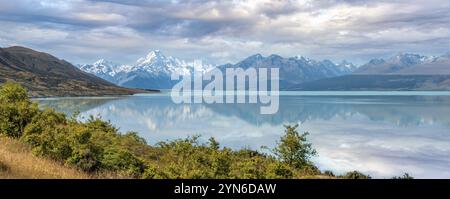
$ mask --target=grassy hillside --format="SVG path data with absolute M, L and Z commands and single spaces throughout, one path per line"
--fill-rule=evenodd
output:
M 46 53 L 34 51 L 34 50 L 22 47 L 12 47 L 8 48 L 0 48 L 0 83 L 11 81 L 16 82 L 27 88 L 30 92 L 31 96 L 37 97 L 48 96 L 89 96 L 112 95 L 125 95 L 146 92 L 146 91 L 130 89 L 117 86 L 100 78 L 82 71 L 71 64 Z
M 87 179 L 92 177 L 84 172 L 63 165 L 53 160 L 34 156 L 31 152 L 30 147 L 19 141 L 2 136 L 0 136 L 0 178 L 3 179 L 70 179 Z

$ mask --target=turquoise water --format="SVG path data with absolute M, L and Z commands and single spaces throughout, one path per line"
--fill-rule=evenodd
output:
M 309 139 L 320 155 L 313 160 L 322 170 L 331 170 L 337 173 L 354 170 L 358 170 L 378 178 L 384 178 L 402 174 L 406 171 L 417 178 L 450 178 L 450 92 L 289 92 L 281 91 L 280 96 L 280 107 L 278 113 L 273 115 L 261 115 L 259 104 L 173 104 L 168 93 L 120 97 L 49 98 L 45 99 L 35 99 L 44 107 L 51 107 L 69 114 L 81 110 L 81 116 L 96 115 L 110 121 L 123 131 L 136 131 L 151 144 L 164 140 L 170 140 L 199 134 L 206 140 L 213 135 L 224 146 L 238 149 L 245 147 L 258 149 L 262 146 L 272 147 L 282 134 L 284 124 L 300 124 L 300 130 L 310 132 Z

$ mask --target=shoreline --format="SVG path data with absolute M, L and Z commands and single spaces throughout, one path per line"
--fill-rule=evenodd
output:
M 121 97 L 132 96 L 140 94 L 154 94 L 161 93 L 161 90 L 153 89 L 145 89 L 141 91 L 146 91 L 144 92 L 137 92 L 130 94 L 114 94 L 108 95 L 110 94 L 102 95 L 38 95 L 36 96 L 30 95 L 30 99 L 37 99 L 56 98 L 77 98 L 96 97 Z M 137 89 L 133 89 L 131 90 L 135 90 Z

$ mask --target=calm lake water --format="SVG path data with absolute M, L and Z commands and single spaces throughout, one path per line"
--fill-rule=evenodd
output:
M 110 121 L 122 131 L 136 131 L 151 144 L 161 141 L 182 138 L 192 135 L 201 135 L 205 141 L 213 135 L 223 146 L 237 149 L 247 147 L 258 149 L 262 146 L 273 147 L 283 132 L 283 124 L 300 124 L 300 131 L 310 131 L 309 139 L 320 156 L 313 159 L 321 170 L 331 170 L 338 174 L 347 171 L 357 170 L 378 178 L 387 178 L 407 172 L 417 178 L 450 178 L 450 93 L 444 92 L 282 92 L 280 98 L 280 107 L 278 113 L 273 115 L 260 115 L 259 105 L 253 104 L 173 104 L 168 94 L 160 94 L 123 97 L 56 98 L 36 99 L 42 107 L 51 107 L 69 114 L 81 110 L 81 116 L 96 115 Z

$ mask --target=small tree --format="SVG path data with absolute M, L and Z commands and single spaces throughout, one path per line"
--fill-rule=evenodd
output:
M 209 148 L 214 150 L 216 151 L 220 149 L 220 146 L 219 141 L 218 143 L 214 137 L 210 137 L 212 138 L 209 138 Z
M 405 173 L 401 176 L 395 176 L 391 179 L 413 179 L 415 178 L 408 173 Z
M 371 179 L 371 176 L 369 175 L 364 174 L 358 171 L 351 171 L 353 172 L 348 172 L 344 175 L 339 177 L 346 179 Z
M 311 143 L 307 143 L 307 137 L 310 133 L 306 132 L 300 135 L 297 130 L 298 124 L 293 126 L 289 125 L 286 125 L 285 135 L 281 137 L 281 139 L 274 151 L 275 154 L 280 160 L 289 165 L 296 168 L 301 168 L 311 164 L 310 159 L 311 157 L 316 155 L 318 153 L 312 147 Z
M 18 102 L 29 101 L 27 90 L 24 88 L 19 84 L 10 82 L 6 82 L 1 86 L 0 93 L 0 102 L 5 103 L 14 103 Z
M 33 116 L 37 114 L 38 108 L 36 103 L 32 103 L 28 97 L 27 91 L 21 86 L 19 84 L 7 82 L 1 86 L 0 91 L 0 133 L 5 134 L 10 137 L 14 137 L 17 138 L 21 136 L 23 132 L 26 125 L 32 120 Z

